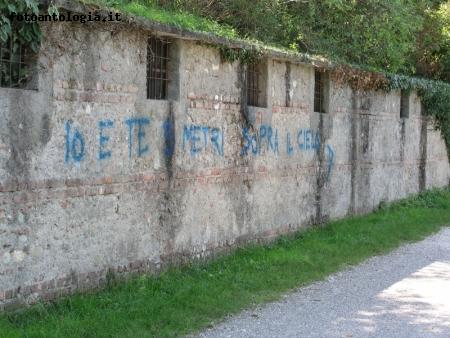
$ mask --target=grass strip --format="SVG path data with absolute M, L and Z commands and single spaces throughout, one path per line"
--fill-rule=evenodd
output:
M 314 228 L 283 237 L 268 245 L 251 245 L 208 263 L 195 263 L 187 267 L 169 269 L 158 276 L 141 276 L 110 286 L 105 290 L 83 295 L 75 295 L 46 305 L 40 304 L 25 310 L 0 316 L 0 337 L 174 337 L 197 331 L 231 314 L 253 305 L 277 299 L 284 292 L 321 279 L 347 266 L 356 264 L 372 256 L 386 253 L 404 243 L 420 240 L 450 223 L 450 189 L 426 192 L 412 198 L 384 206 L 370 215 L 350 218 L 332 222 L 321 228 Z

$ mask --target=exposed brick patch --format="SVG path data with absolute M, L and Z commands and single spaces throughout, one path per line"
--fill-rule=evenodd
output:
M 281 114 L 291 114 L 306 113 L 310 113 L 312 110 L 312 108 L 308 103 L 304 102 L 295 102 L 289 107 L 282 106 L 275 104 L 272 107 L 272 113 Z
M 189 107 L 194 108 L 200 110 L 214 110 L 235 111 L 239 111 L 240 107 L 240 98 L 229 95 L 220 95 L 200 94 L 196 94 L 191 92 L 186 96 L 189 101 Z
M 72 79 L 67 80 L 57 79 L 54 83 L 55 88 L 72 90 L 83 91 L 101 92 L 110 93 L 127 93 L 134 94 L 138 92 L 140 88 L 136 85 L 127 83 L 126 84 L 114 83 L 96 82 L 94 86 L 88 88 L 84 87 L 84 82 Z
M 4 299 L 7 300 L 9 300 L 15 298 L 17 294 L 17 289 L 10 289 L 12 290 L 8 290 L 4 291 L 5 295 Z
M 8 205 L 12 201 L 18 204 L 27 205 L 43 200 L 60 200 L 64 205 L 68 199 L 81 197 L 109 195 L 142 191 L 156 193 L 168 190 L 166 174 L 162 173 L 156 174 L 143 173 L 127 176 L 110 176 L 96 179 L 50 180 L 36 181 L 31 185 L 35 190 L 21 191 L 11 191 L 12 187 L 19 189 L 21 185 L 13 182 L 5 182 L 0 188 L 7 187 L 6 191 L 0 190 L 0 205 Z M 263 180 L 268 178 L 283 177 L 293 177 L 305 175 L 315 175 L 317 168 L 316 164 L 308 165 L 297 163 L 292 163 L 281 167 L 269 168 L 262 166 L 255 168 L 244 167 L 212 168 L 202 170 L 198 172 L 189 171 L 177 172 L 171 183 L 171 188 L 182 189 L 190 185 L 225 184 L 231 182 L 242 182 L 249 179 Z M 381 166 L 385 167 L 402 165 L 407 168 L 418 166 L 420 161 L 416 160 L 407 162 L 395 161 L 383 163 L 368 160 L 360 162 L 361 168 L 366 169 Z M 336 163 L 333 168 L 335 172 L 349 167 L 352 163 Z M 430 165 L 446 160 L 446 155 L 430 159 L 426 165 Z

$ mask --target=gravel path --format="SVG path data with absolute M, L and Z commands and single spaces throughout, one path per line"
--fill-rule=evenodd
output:
M 422 241 L 414 244 L 406 245 L 387 255 L 375 257 L 357 266 L 333 275 L 324 281 L 315 283 L 284 296 L 282 300 L 252 310 L 248 310 L 223 322 L 216 327 L 203 332 L 197 337 L 259 337 L 381 337 L 409 338 L 416 337 L 450 337 L 450 227 Z

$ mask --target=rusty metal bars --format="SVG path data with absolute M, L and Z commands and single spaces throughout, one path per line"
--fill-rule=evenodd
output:
M 259 65 L 255 63 L 247 65 L 247 105 L 259 107 L 262 103 L 261 92 L 261 83 L 260 78 L 262 74 L 261 73 Z
M 31 78 L 32 73 L 34 70 L 34 61 L 37 55 L 28 48 L 15 40 L 12 34 L 6 43 L 0 42 L 0 87 L 11 88 L 24 88 Z
M 323 74 L 319 70 L 315 70 L 315 74 L 314 95 L 314 112 L 316 112 L 323 113 L 324 111 L 324 78 Z
M 170 41 L 162 38 L 154 37 L 150 37 L 148 40 L 147 67 L 147 99 L 163 100 L 167 99 L 168 93 L 169 74 L 168 65 L 170 60 L 169 55 L 170 45 Z

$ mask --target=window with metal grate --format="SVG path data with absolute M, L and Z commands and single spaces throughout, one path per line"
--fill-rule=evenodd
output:
M 148 40 L 147 67 L 147 99 L 166 100 L 168 95 L 169 73 L 168 68 L 171 42 L 169 40 L 157 37 L 150 37 Z
M 32 89 L 37 89 L 36 76 L 36 72 L 37 54 L 25 45 L 19 42 L 16 34 L 13 32 L 5 43 L 5 42 L 0 41 L 0 87 L 9 88 Z
M 409 113 L 410 107 L 409 103 L 410 95 L 409 91 L 405 90 L 401 90 L 400 107 L 400 117 L 403 118 L 409 118 Z
M 251 106 L 260 107 L 266 107 L 266 88 L 267 68 L 267 64 L 263 61 L 252 63 L 247 65 L 247 105 Z
M 321 71 L 316 69 L 315 72 L 314 94 L 314 112 L 325 113 L 324 104 L 325 94 L 324 96 L 325 85 L 324 81 L 325 75 Z
M 252 63 L 254 64 L 249 64 L 247 68 L 247 104 L 251 106 L 259 106 L 259 100 L 261 91 L 260 88 L 260 83 L 259 79 L 261 75 L 258 68 L 257 64 Z

